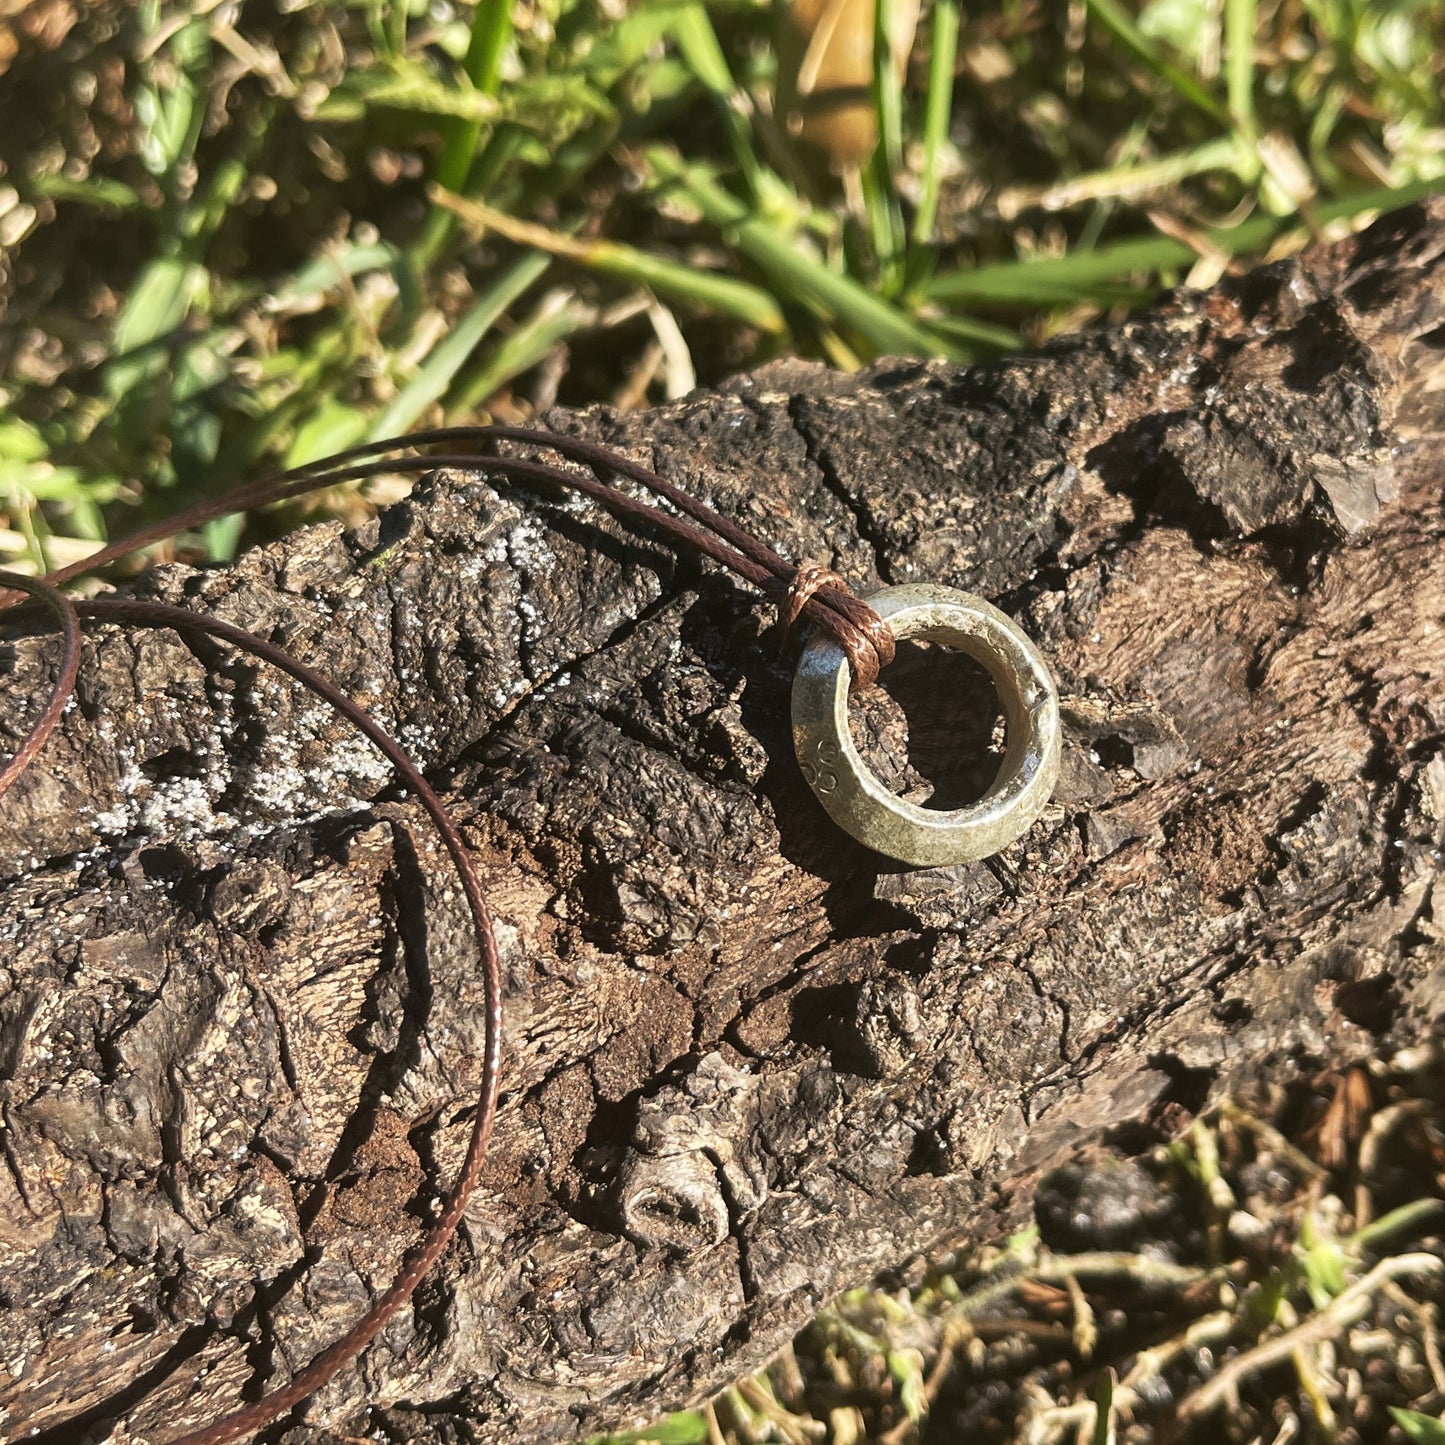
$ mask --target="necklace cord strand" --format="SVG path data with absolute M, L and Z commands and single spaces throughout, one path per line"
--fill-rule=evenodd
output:
M 358 446 L 277 475 L 247 483 L 137 531 L 47 576 L 57 586 L 153 544 L 222 516 L 253 510 L 333 485 L 388 473 L 430 471 L 441 467 L 498 473 L 584 492 L 616 514 L 656 529 L 688 550 L 699 551 L 748 580 L 776 602 L 786 597 L 799 568 L 741 527 L 647 467 L 605 446 L 560 434 L 513 426 L 443 427 Z M 848 658 L 853 691 L 868 691 L 894 655 L 894 640 L 888 627 L 867 604 L 841 585 L 841 578 L 811 593 L 798 613 L 834 636 Z M 547 449 L 590 468 L 588 474 L 530 460 L 470 452 L 387 458 L 387 452 L 441 444 L 489 447 L 502 440 Z M 683 516 L 642 501 L 603 480 L 603 473 L 621 476 L 648 490 Z M 0 591 L 0 612 L 13 600 Z
M 893 655 L 894 641 L 887 624 L 828 567 L 810 561 L 795 565 L 733 522 L 630 457 L 584 440 L 525 428 L 481 426 L 434 429 L 357 447 L 282 474 L 249 483 L 145 527 L 42 579 L 0 571 L 0 614 L 26 600 L 41 604 L 58 620 L 64 637 L 60 665 L 44 708 L 0 773 L 2 797 L 52 736 L 76 687 L 80 658 L 80 618 L 207 635 L 282 670 L 352 723 L 383 753 L 434 824 L 459 875 L 481 954 L 486 1021 L 481 1083 L 465 1160 L 435 1220 L 385 1292 L 349 1330 L 286 1383 L 240 1409 L 172 1441 L 170 1445 L 220 1445 L 259 1430 L 318 1391 L 367 1346 L 402 1307 L 447 1248 L 478 1184 L 497 1113 L 502 1042 L 502 984 L 492 916 L 466 845 L 442 800 L 407 754 L 364 710 L 318 672 L 263 638 L 187 608 L 123 598 L 72 599 L 60 590 L 63 583 L 215 518 L 262 507 L 345 481 L 398 472 L 417 473 L 445 468 L 496 473 L 517 481 L 580 491 L 622 518 L 660 531 L 675 547 L 699 552 L 754 584 L 777 605 L 780 629 L 786 635 L 803 617 L 834 635 L 848 659 L 854 690 L 869 689 Z M 545 448 L 587 468 L 585 473 L 522 457 L 462 452 L 388 457 L 402 447 L 469 445 L 490 448 L 499 441 Z M 623 477 L 668 504 L 656 506 L 609 483 L 607 476 Z

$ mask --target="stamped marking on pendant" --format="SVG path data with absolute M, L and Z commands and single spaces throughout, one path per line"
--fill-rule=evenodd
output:
M 800 757 L 800 769 L 813 791 L 821 796 L 834 793 L 839 785 L 839 768 L 842 763 L 842 756 L 837 744 L 827 738 L 817 740 L 812 749 L 813 757 Z
M 849 666 L 840 646 L 830 638 L 817 635 L 802 653 L 794 679 L 792 713 L 795 748 L 803 776 L 835 822 L 865 845 L 887 856 L 917 866 L 938 866 L 984 859 L 1011 843 L 1036 820 L 1052 793 L 1061 763 L 1058 695 L 1042 655 L 1015 622 L 981 598 L 962 591 L 922 583 L 888 588 L 867 600 L 898 639 L 917 637 L 965 652 L 990 671 L 1006 720 L 1006 751 L 998 776 L 984 797 L 966 807 L 947 811 L 922 808 L 891 793 L 864 763 L 853 742 L 847 721 Z

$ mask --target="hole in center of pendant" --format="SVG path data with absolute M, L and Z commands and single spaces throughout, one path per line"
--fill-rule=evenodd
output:
M 1005 718 L 989 671 L 968 655 L 939 644 L 904 640 L 899 643 L 895 660 L 881 675 L 878 688 L 850 702 L 849 721 L 852 738 L 865 764 L 889 790 L 913 804 L 944 812 L 970 805 L 985 796 L 1000 771 L 1006 745 Z

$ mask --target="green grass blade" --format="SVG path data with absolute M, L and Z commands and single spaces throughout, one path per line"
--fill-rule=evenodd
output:
M 912 238 L 916 247 L 932 246 L 939 196 L 942 151 L 947 142 L 952 109 L 953 86 L 959 28 L 958 0 L 937 0 L 933 17 L 923 135 L 923 154 L 918 202 L 913 221 Z
M 177 327 L 188 313 L 197 287 L 204 283 L 204 275 L 194 263 L 179 257 L 160 257 L 144 270 L 125 303 L 117 320 L 113 341 L 115 351 L 120 357 L 165 335 Z
M 1009 327 L 965 317 L 953 316 L 933 316 L 926 322 L 931 331 L 947 337 L 955 337 L 964 342 L 993 351 L 1017 351 L 1024 348 L 1025 342 L 1018 332 Z
M 49 450 L 46 440 L 39 430 L 31 423 L 18 417 L 0 415 L 0 485 L 11 479 L 5 473 L 6 466 L 20 466 L 45 460 Z
M 10 515 L 25 543 L 25 554 L 38 574 L 42 575 L 53 570 L 53 561 L 47 545 L 47 530 L 44 525 L 43 516 L 33 498 L 26 495 L 18 488 L 12 488 L 8 508 Z
M 494 98 L 499 88 L 501 60 L 513 33 L 511 0 L 477 0 L 463 69 L 477 93 Z M 459 120 L 447 126 L 443 150 L 436 172 L 437 182 L 450 191 L 463 190 L 476 153 L 482 130 L 481 120 Z
M 663 258 L 625 244 L 603 240 L 578 241 L 574 237 L 512 218 L 480 203 L 438 193 L 434 198 L 479 232 L 491 229 L 517 243 L 535 247 L 635 285 L 645 285 L 661 297 L 684 301 L 777 336 L 787 332 L 782 309 L 767 291 L 748 282 Z
M 384 68 L 350 74 L 318 104 L 316 112 L 319 119 L 335 124 L 362 122 L 378 109 L 386 109 L 417 117 L 441 117 L 445 123 L 481 124 L 495 119 L 502 110 L 497 100 L 469 85 L 454 86 L 441 81 L 425 64 L 400 56 Z
M 949 342 L 913 321 L 910 317 L 847 276 L 833 272 L 771 226 L 751 218 L 735 227 L 739 249 L 772 279 L 779 290 L 794 297 L 818 315 L 842 325 L 863 338 L 876 353 L 946 357 L 957 360 L 971 360 L 972 350 Z
M 73 179 L 60 174 L 40 174 L 29 179 L 28 184 L 33 194 L 58 201 L 66 201 L 119 212 L 127 212 L 139 209 L 142 203 L 139 195 L 132 187 L 117 179 L 94 175 L 81 179 Z
M 492 283 L 429 356 L 412 379 L 384 409 L 371 426 L 369 439 L 378 440 L 397 435 L 411 428 L 422 412 L 444 394 L 453 380 L 506 309 L 547 272 L 552 259 L 544 253 L 532 251 L 521 256 Z
M 895 0 L 876 0 L 874 14 L 874 57 L 872 87 L 878 127 L 878 141 L 887 175 L 896 174 L 903 162 L 902 117 L 902 83 L 893 52 L 893 34 L 895 23 Z
M 1251 144 L 1258 135 L 1253 99 L 1254 53 L 1257 17 L 1255 0 L 1225 0 L 1225 64 L 1229 117 L 1239 139 Z
M 513 35 L 512 0 L 477 0 L 462 69 L 476 95 L 494 101 L 500 88 L 501 60 Z M 448 191 L 465 192 L 480 153 L 491 147 L 481 145 L 485 121 L 482 117 L 452 118 L 443 126 L 443 148 L 435 174 L 436 182 Z M 418 273 L 427 271 L 445 248 L 454 228 L 454 217 L 434 207 L 411 251 Z M 506 127 L 493 127 L 491 141 Z
M 1390 1406 L 1388 1411 L 1407 1439 L 1420 1445 L 1445 1445 L 1445 1421 L 1417 1411 Z
M 507 382 L 543 361 L 558 343 L 586 327 L 594 320 L 594 312 L 570 291 L 558 288 L 545 296 L 531 315 L 502 340 L 489 358 L 473 373 L 457 384 L 455 397 L 448 402 L 446 417 L 448 424 L 465 421 Z
M 1197 251 L 1181 240 L 1159 235 L 1103 245 L 1096 250 L 1037 261 L 1020 261 L 935 275 L 922 290 L 928 301 L 950 304 L 983 302 L 1024 306 L 1090 300 L 1092 287 L 1129 276 L 1176 270 L 1192 265 Z M 1321 203 L 1314 208 L 1314 220 L 1320 225 L 1407 205 L 1430 194 L 1445 192 L 1444 177 L 1398 187 L 1371 190 Z M 1261 250 L 1287 227 L 1270 216 L 1254 216 L 1235 228 L 1207 230 L 1201 234 L 1206 243 L 1231 255 Z
M 880 142 L 862 168 L 860 178 L 869 225 L 870 235 L 878 272 L 878 289 L 891 300 L 902 288 L 905 234 L 901 208 Z
M 396 265 L 402 255 L 396 246 L 386 242 L 378 242 L 366 245 L 351 243 L 332 251 L 324 252 L 302 266 L 267 295 L 263 304 L 268 312 L 283 313 L 313 303 L 328 294 L 344 281 L 372 271 L 387 269 Z
M 893 57 L 894 0 L 877 0 L 874 13 L 872 96 L 877 127 L 877 141 L 860 177 L 865 199 L 881 291 L 892 299 L 902 287 L 906 235 L 900 202 L 894 181 L 902 166 L 902 86 Z
M 1118 209 L 1119 202 L 1112 198 L 1106 198 L 1093 204 L 1072 249 L 1085 251 L 1092 250 L 1098 245 L 1111 218 Z M 1139 116 L 1112 149 L 1117 164 L 1132 164 L 1143 154 L 1148 143 L 1150 128 L 1150 116 Z
M 1113 1370 L 1109 1369 L 1104 1372 L 1094 1392 L 1095 1418 L 1090 1445 L 1114 1445 L 1116 1434 L 1114 1426 L 1116 1377 Z
M 729 105 L 734 88 L 733 77 L 704 5 L 695 3 L 680 6 L 671 12 L 667 27 L 671 32 L 686 63 L 696 78 L 716 101 Z
M 1382 1242 L 1416 1235 L 1436 1220 L 1445 1207 L 1445 1202 L 1437 1198 L 1423 1198 L 1395 1208 L 1356 1231 L 1345 1240 L 1346 1247 L 1356 1253 L 1378 1249 Z
M 704 1445 L 709 1438 L 707 1418 L 701 1411 L 691 1410 L 676 1413 L 644 1429 L 609 1435 L 595 1435 L 584 1441 L 582 1445 Z
M 712 98 L 727 134 L 745 184 L 756 206 L 768 208 L 783 183 L 768 172 L 755 154 L 749 129 L 734 104 L 736 85 L 706 10 L 702 4 L 690 4 L 677 9 L 669 27 L 685 63 Z
M 309 414 L 298 430 L 284 458 L 284 466 L 288 470 L 328 457 L 368 438 L 371 423 L 369 415 L 361 409 L 329 397 L 307 410 Z
M 1094 286 L 1128 276 L 1173 269 L 1191 263 L 1196 254 L 1186 243 L 1162 235 L 1104 245 L 1093 251 L 1073 253 L 1057 258 L 1001 263 L 972 270 L 959 270 L 935 275 L 923 289 L 929 301 L 948 304 L 983 303 L 1028 306 L 1066 303 L 1086 299 Z
M 143 166 L 173 193 L 178 189 L 181 171 L 193 158 L 206 116 L 206 106 L 198 91 L 197 78 L 204 75 L 210 51 L 208 21 L 198 16 L 181 25 L 165 42 L 163 62 L 153 56 L 142 68 L 147 79 L 137 86 L 134 96 L 135 116 L 139 123 L 136 137 L 137 153 Z M 159 21 L 155 27 L 143 27 L 143 31 L 159 29 Z
M 167 348 L 161 343 L 176 330 L 207 293 L 208 275 L 205 269 L 180 256 L 162 256 L 146 266 L 119 313 L 112 339 L 112 355 L 102 371 L 107 395 L 122 401 L 132 396 L 143 383 L 164 373 L 168 365 Z
M 671 152 L 656 149 L 647 154 L 653 170 L 662 179 L 672 182 L 702 213 L 706 220 L 732 237 L 739 250 L 765 274 L 776 293 L 857 334 L 878 354 L 940 356 L 961 360 L 971 359 L 970 351 L 932 332 L 849 277 L 830 270 L 775 226 L 757 217 L 698 168 L 688 167 Z
M 389 0 L 385 7 L 384 26 L 391 55 L 401 55 L 405 51 L 408 5 L 406 0 Z
M 1165 58 L 1142 32 L 1128 13 L 1116 0 L 1087 0 L 1088 11 L 1137 59 L 1169 85 L 1183 98 L 1221 124 L 1228 124 L 1230 113 L 1200 81 Z
M 1081 204 L 1106 198 L 1132 196 L 1173 187 L 1190 178 L 1213 171 L 1237 172 L 1244 167 L 1245 158 L 1236 139 L 1228 135 L 1191 148 L 1130 165 L 1121 165 L 1072 177 L 1040 190 L 1021 190 L 1007 196 L 1012 206 L 1038 205 L 1046 210 L 1062 210 Z
M 180 220 L 180 231 L 191 254 L 199 256 L 203 254 L 205 245 L 224 221 L 243 191 L 250 178 L 249 151 L 256 148 L 262 136 L 262 129 L 259 125 L 249 138 L 242 154 L 231 157 L 217 165 L 207 184 L 195 194 Z

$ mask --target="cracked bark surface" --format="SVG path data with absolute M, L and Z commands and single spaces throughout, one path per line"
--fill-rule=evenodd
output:
M 995 599 L 1041 642 L 1065 697 L 1065 772 L 1055 803 L 1026 838 L 989 863 L 922 872 L 889 865 L 834 831 L 795 768 L 787 725 L 789 668 L 747 590 L 576 503 L 444 474 L 359 531 L 322 525 L 211 572 L 164 566 L 134 585 L 261 632 L 316 664 L 393 728 L 460 813 L 500 921 L 510 1030 L 495 1151 L 460 1239 L 375 1346 L 291 1421 L 295 1441 L 384 1425 L 394 1439 L 560 1440 L 658 1415 L 760 1363 L 834 1293 L 953 1242 L 1016 1226 L 1042 1173 L 1097 1145 L 1136 1150 L 1176 1131 L 1223 1091 L 1278 1087 L 1435 1030 L 1445 1006 L 1441 871 L 1445 816 L 1445 204 L 1391 215 L 1362 236 L 991 369 L 894 362 L 850 378 L 787 363 L 644 415 L 554 414 L 550 425 L 628 449 L 791 554 L 826 561 L 864 591 L 884 581 L 937 580 Z M 424 822 L 370 750 L 287 682 L 205 643 L 102 627 L 89 631 L 80 693 L 54 743 L 0 809 L 0 1436 L 157 1442 L 298 1369 L 384 1290 L 460 1161 L 480 1062 L 480 980 L 457 889 Z M 950 807 L 987 784 L 997 742 L 987 690 L 967 661 L 905 647 L 885 699 L 854 710 L 861 744 L 896 786 Z M 0 750 L 18 739 L 58 655 L 53 638 L 9 626 Z

